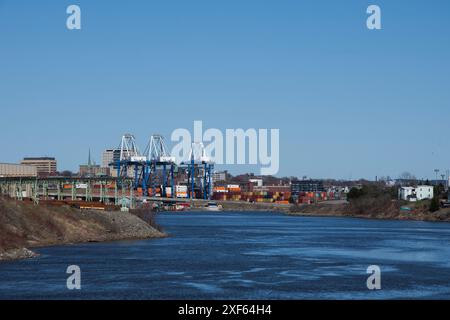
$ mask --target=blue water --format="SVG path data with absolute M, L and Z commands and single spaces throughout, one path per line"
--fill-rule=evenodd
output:
M 450 299 L 450 224 L 406 221 L 381 221 L 345 218 L 293 217 L 267 213 L 175 213 L 159 215 L 158 221 L 171 236 L 164 239 L 71 245 L 36 249 L 41 255 L 38 259 L 0 263 L 0 299 L 400 299 Z M 72 292 L 66 288 L 66 270 L 68 265 L 80 265 L 82 290 Z M 366 285 L 368 265 L 380 265 L 382 290 L 370 291 Z

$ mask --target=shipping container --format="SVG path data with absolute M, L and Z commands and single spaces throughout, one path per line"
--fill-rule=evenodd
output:
M 179 198 L 187 198 L 188 196 L 187 192 L 176 192 L 176 197 Z
M 186 192 L 188 191 L 188 187 L 185 185 L 176 185 L 175 190 L 178 192 Z

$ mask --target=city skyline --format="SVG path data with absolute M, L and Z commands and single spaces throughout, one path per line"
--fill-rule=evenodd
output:
M 121 3 L 77 1 L 83 12 L 82 30 L 70 31 L 65 27 L 66 8 L 71 2 L 42 1 L 22 7 L 12 1 L 0 1 L 0 35 L 2 42 L 0 53 L 0 100 L 3 119 L 0 147 L 5 151 L 0 162 L 18 162 L 25 156 L 55 156 L 59 169 L 77 171 L 78 165 L 86 161 L 89 147 L 99 164 L 104 149 L 117 147 L 122 133 L 134 133 L 143 148 L 152 133 L 162 133 L 172 147 L 169 134 L 180 127 L 192 130 L 193 120 L 202 120 L 206 126 L 222 129 L 280 128 L 280 170 L 277 176 L 306 176 L 318 178 L 354 179 L 386 176 L 397 177 L 406 170 L 421 178 L 434 178 L 434 168 L 445 170 L 450 166 L 450 145 L 442 122 L 450 116 L 449 100 L 450 44 L 448 35 L 450 3 L 437 0 L 432 7 L 426 1 L 406 2 L 374 1 L 382 8 L 383 30 L 370 31 L 365 26 L 367 2 L 354 0 L 345 5 L 320 1 L 288 2 L 280 6 L 278 2 L 234 1 L 211 3 L 206 1 L 159 3 L 140 1 L 131 6 Z M 258 166 L 218 166 L 232 173 L 258 172 Z

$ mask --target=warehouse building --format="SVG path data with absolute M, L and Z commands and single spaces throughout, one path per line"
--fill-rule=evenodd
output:
M 323 182 L 319 180 L 299 180 L 297 181 L 292 181 L 291 184 L 291 191 L 293 195 L 297 195 L 304 192 L 324 192 L 325 190 L 324 185 L 323 187 Z
M 14 164 L 0 163 L 0 177 L 36 177 L 37 175 L 37 167 L 33 166 Z
M 55 175 L 57 172 L 57 162 L 55 158 L 51 157 L 26 157 L 28 158 L 24 158 L 21 162 L 22 165 L 31 166 L 35 166 L 37 169 L 37 175 L 40 176 L 46 176 Z

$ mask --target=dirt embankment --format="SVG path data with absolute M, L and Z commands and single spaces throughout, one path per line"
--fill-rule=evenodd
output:
M 165 235 L 154 222 L 153 215 L 141 212 L 135 214 L 123 212 L 110 212 L 84 211 L 68 207 L 57 207 L 35 206 L 30 203 L 0 199 L 0 260 L 6 260 L 33 257 L 34 253 L 26 248 L 84 242 L 93 242 L 164 237 Z

